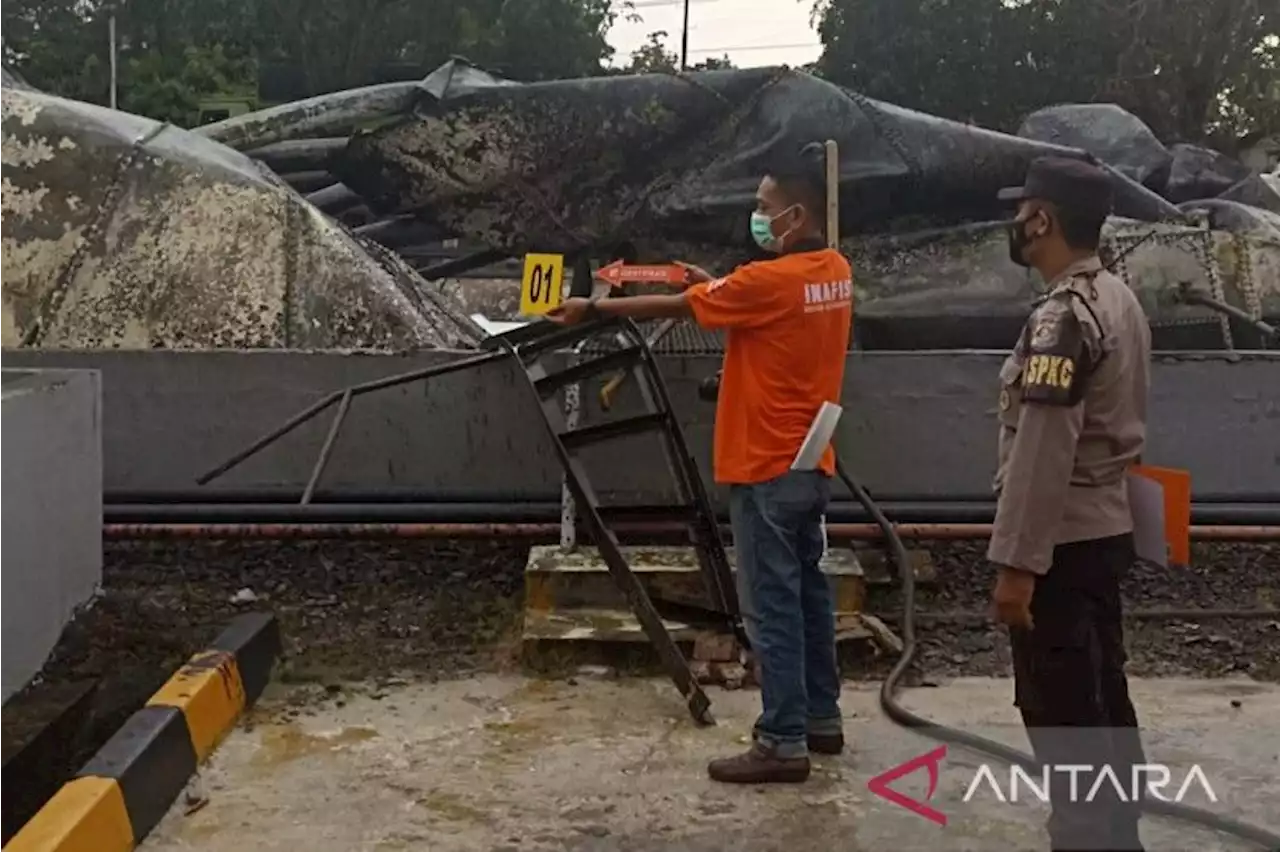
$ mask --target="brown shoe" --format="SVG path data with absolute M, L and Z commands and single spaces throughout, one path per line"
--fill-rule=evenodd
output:
M 708 767 L 709 776 L 714 780 L 726 783 L 747 784 L 780 783 L 799 783 L 807 780 L 810 773 L 810 762 L 808 757 L 786 758 L 778 757 L 774 749 L 755 742 L 749 750 L 736 756 L 712 761 Z
M 807 747 L 812 752 L 824 755 L 837 755 L 842 754 L 845 744 L 844 733 L 830 734 L 824 734 L 808 733 L 807 738 Z

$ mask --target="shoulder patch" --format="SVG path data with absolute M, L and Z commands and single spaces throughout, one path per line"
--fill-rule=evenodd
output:
M 1067 316 L 1071 311 L 1069 307 L 1058 299 L 1050 299 L 1034 312 L 1030 320 L 1031 326 L 1029 344 L 1032 351 L 1044 350 L 1054 347 L 1060 339 Z
M 1079 401 L 1082 390 L 1081 370 L 1084 351 L 1084 337 L 1081 325 L 1070 305 L 1059 299 L 1051 298 L 1039 307 L 1028 320 L 1027 355 L 1021 390 L 1023 402 L 1065 406 L 1073 406 Z

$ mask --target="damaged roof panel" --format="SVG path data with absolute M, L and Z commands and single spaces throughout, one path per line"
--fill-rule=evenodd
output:
M 3 89 L 4 171 L 4 345 L 88 348 L 350 348 L 471 347 L 482 335 L 472 322 L 444 300 L 435 299 L 405 262 L 388 252 L 375 252 L 306 202 L 269 170 L 218 142 L 158 122 L 33 91 Z

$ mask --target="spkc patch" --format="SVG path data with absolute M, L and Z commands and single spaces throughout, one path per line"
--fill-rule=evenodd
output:
M 1065 356 L 1042 354 L 1037 354 L 1030 357 L 1024 376 L 1024 388 L 1033 385 L 1069 391 L 1073 383 L 1075 368 L 1075 360 Z

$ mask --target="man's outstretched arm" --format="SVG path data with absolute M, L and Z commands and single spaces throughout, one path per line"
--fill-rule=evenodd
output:
M 673 319 L 690 318 L 706 329 L 743 328 L 763 325 L 786 313 L 791 307 L 784 294 L 786 290 L 755 266 L 748 265 L 723 278 L 698 282 L 682 293 L 614 298 L 593 301 L 582 298 L 571 298 L 546 315 L 549 320 L 566 326 L 600 317 L 620 316 L 638 319 Z M 710 278 L 705 272 L 698 270 L 690 276 Z
M 595 310 L 603 317 L 612 317 L 619 316 L 638 319 L 687 318 L 694 316 L 685 292 L 677 294 L 654 294 L 602 299 L 594 301 Z

